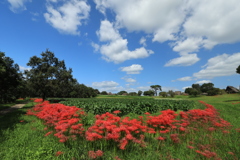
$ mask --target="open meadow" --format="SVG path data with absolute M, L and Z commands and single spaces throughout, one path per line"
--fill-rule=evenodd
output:
M 126 96 L 119 98 L 119 96 L 104 96 L 86 100 L 76 99 L 68 100 L 58 103 L 40 102 L 40 99 L 35 99 L 35 103 L 31 101 L 22 108 L 0 116 L 0 160 L 48 160 L 46 159 L 80 160 L 96 159 L 103 160 L 139 160 L 143 159 L 150 160 L 154 160 L 158 159 L 163 160 L 185 160 L 196 159 L 202 160 L 206 159 L 219 160 L 240 160 L 240 94 L 223 94 L 225 95 L 192 97 L 184 96 L 175 96 L 174 99 L 157 97 L 151 98 Z M 66 104 L 78 104 L 81 106 L 70 107 Z M 186 107 L 186 104 L 192 106 Z M 179 108 L 175 106 L 179 104 Z M 134 106 L 132 110 L 130 106 Z

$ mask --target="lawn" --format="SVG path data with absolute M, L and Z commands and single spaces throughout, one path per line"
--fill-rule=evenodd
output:
M 63 143 L 59 142 L 63 137 L 58 138 L 53 134 L 57 132 L 53 126 L 48 126 L 43 122 L 48 122 L 53 125 L 51 118 L 60 110 L 68 109 L 66 116 L 71 114 L 69 107 L 45 105 L 46 109 L 45 112 L 39 111 L 38 117 L 31 115 L 26 115 L 27 111 L 35 105 L 32 102 L 27 104 L 23 108 L 4 115 L 0 115 L 0 159 L 6 160 L 19 159 L 27 159 L 31 160 L 36 159 L 67 159 L 71 160 L 94 159 L 110 160 L 115 159 L 134 160 L 147 159 L 151 160 L 160 159 L 172 159 L 176 160 L 179 159 L 183 160 L 188 159 L 240 159 L 240 141 L 239 136 L 240 120 L 239 116 L 240 106 L 240 96 L 236 94 L 231 95 L 207 96 L 189 98 L 188 96 L 176 96 L 175 99 L 190 99 L 196 101 L 200 100 L 208 104 L 202 104 L 202 108 L 209 108 L 204 110 L 194 110 L 189 117 L 181 120 L 179 116 L 175 117 L 175 113 L 169 111 L 152 115 L 141 115 L 142 119 L 141 123 L 138 115 L 130 114 L 121 118 L 114 114 L 104 114 L 97 118 L 102 121 L 97 121 L 92 114 L 84 115 L 79 113 L 80 119 L 76 124 L 83 124 L 84 130 L 82 135 L 73 136 L 74 132 L 67 131 L 65 136 L 72 136 L 72 139 L 67 140 Z M 123 126 L 129 126 L 128 130 L 133 137 L 127 136 L 126 132 L 120 132 L 121 137 L 128 137 L 128 141 L 125 139 L 116 142 L 114 138 L 108 140 L 101 137 L 98 138 L 94 137 L 96 129 L 105 131 L 100 135 L 106 134 L 109 129 L 100 124 L 108 124 L 116 131 Z M 146 131 L 139 128 L 147 124 L 150 131 Z M 163 128 L 153 126 L 159 124 Z M 167 119 L 165 123 L 160 120 Z M 189 123 L 187 127 L 183 122 Z M 183 124 L 178 127 L 176 123 Z M 149 122 L 145 121 L 148 116 Z M 149 132 L 154 130 L 158 133 Z M 227 122 L 233 125 L 230 127 Z M 140 127 L 134 130 L 135 126 Z M 133 133 L 133 130 L 138 132 Z M 217 112 L 213 109 L 216 108 Z M 54 111 L 58 107 L 60 108 Z

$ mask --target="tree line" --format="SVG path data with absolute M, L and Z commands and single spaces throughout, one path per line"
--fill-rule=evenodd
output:
M 48 97 L 54 97 L 89 98 L 97 96 L 98 90 L 79 83 L 72 75 L 72 70 L 70 67 L 68 70 L 63 59 L 62 61 L 55 57 L 54 53 L 47 49 L 46 51 L 41 53 L 41 57 L 34 56 L 30 58 L 29 62 L 26 65 L 32 68 L 29 70 L 25 70 L 24 73 L 19 70 L 19 65 L 15 63 L 10 57 L 5 56 L 5 52 L 0 52 L 0 103 L 5 103 L 14 101 L 18 98 L 33 97 L 40 97 L 44 100 Z

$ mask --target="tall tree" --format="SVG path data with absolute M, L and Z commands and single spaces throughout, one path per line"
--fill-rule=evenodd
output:
M 212 83 L 205 83 L 203 84 L 202 84 L 200 88 L 201 90 L 201 92 L 206 93 L 210 90 L 212 90 L 214 88 L 214 84 Z
M 3 103 L 14 101 L 17 97 L 18 99 L 16 89 L 19 85 L 20 84 L 22 79 L 22 75 L 19 71 L 19 67 L 18 64 L 14 64 L 14 62 L 10 57 L 6 57 L 4 52 L 0 52 L 0 91 L 0 102 Z
M 240 74 L 240 64 L 236 69 L 236 73 Z
M 162 91 L 161 86 L 159 85 L 151 85 L 150 87 L 152 88 L 155 94 L 156 97 L 157 95 L 157 90 Z
M 62 90 L 63 95 L 67 92 L 69 81 L 73 81 L 72 74 L 72 69 L 67 70 L 65 64 L 64 60 L 60 61 L 55 57 L 54 53 L 48 50 L 48 49 L 40 55 L 43 56 L 40 58 L 36 56 L 31 57 L 27 65 L 33 68 L 29 71 L 25 70 L 26 77 L 30 82 L 35 91 L 36 92 L 41 96 L 44 101 L 48 95 L 53 95 L 54 91 L 58 91 Z
M 140 90 L 138 92 L 138 96 L 141 96 L 143 92 Z

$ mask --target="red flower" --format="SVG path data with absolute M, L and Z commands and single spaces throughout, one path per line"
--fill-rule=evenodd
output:
M 158 140 L 163 141 L 165 140 L 165 138 L 160 136 L 160 137 L 157 138 Z
M 64 153 L 61 151 L 57 151 L 59 152 L 56 152 L 55 156 L 58 156 Z
M 117 110 L 112 113 L 117 114 L 121 112 L 122 111 Z

